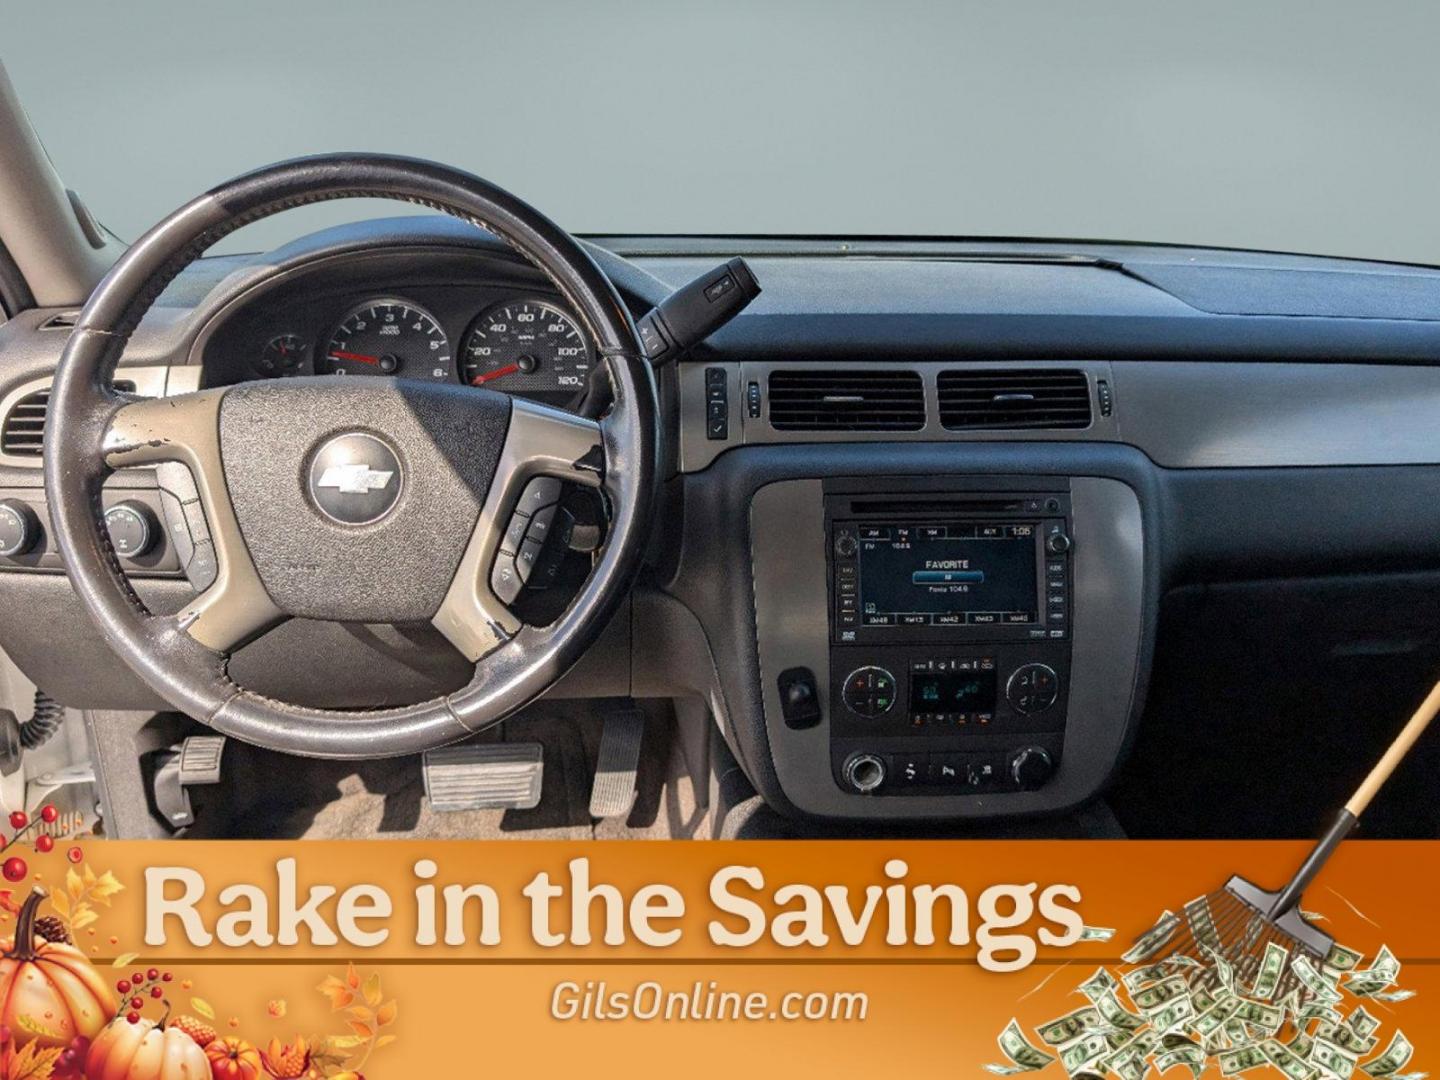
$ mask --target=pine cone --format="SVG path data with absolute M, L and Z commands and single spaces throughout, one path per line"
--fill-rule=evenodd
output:
M 51 915 L 37 918 L 34 924 L 35 933 L 52 943 L 70 944 L 72 940 L 62 920 L 55 916 Z

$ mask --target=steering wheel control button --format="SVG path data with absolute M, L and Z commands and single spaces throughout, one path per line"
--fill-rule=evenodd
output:
M 1015 785 L 1024 790 L 1033 790 L 1042 786 L 1049 779 L 1053 772 L 1053 763 L 1047 751 L 1040 747 L 1024 747 L 1012 757 L 1010 764 L 1010 776 Z
M 1017 669 L 1007 682 L 1006 695 L 1008 701 L 1017 711 L 1028 715 L 1044 711 L 1054 705 L 1059 693 L 1059 678 L 1053 669 L 1043 663 L 1029 663 Z
M 516 553 L 514 561 L 519 578 L 522 584 L 529 581 L 543 546 L 540 542 L 527 538 L 522 544 L 518 553 Z
M 533 478 L 528 482 L 521 495 L 516 510 L 530 518 L 543 508 L 558 503 L 561 492 L 561 482 L 554 477 L 542 476 Z
M 28 504 L 18 499 L 6 499 L 0 502 L 0 557 L 17 558 L 30 553 L 39 542 L 41 533 L 38 516 Z
M 207 539 L 195 545 L 194 552 L 185 567 L 186 578 L 198 592 L 202 592 L 213 584 L 218 574 L 217 556 L 213 543 Z
M 518 598 L 523 587 L 524 583 L 520 577 L 512 554 L 502 551 L 497 556 L 491 575 L 491 589 L 499 600 L 508 606 Z
M 868 718 L 877 718 L 888 712 L 894 704 L 896 687 L 894 676 L 887 670 L 877 667 L 863 667 L 852 672 L 847 676 L 842 689 L 842 699 L 847 707 L 857 715 Z
M 352 432 L 336 436 L 323 443 L 312 459 L 309 471 L 308 488 L 311 500 L 324 516 L 340 525 L 361 526 L 376 523 L 388 515 L 398 502 L 403 486 L 403 471 L 398 455 L 385 441 L 370 433 Z
M 884 784 L 887 770 L 884 761 L 875 754 L 864 753 L 855 755 L 848 759 L 843 768 L 843 775 L 846 782 L 854 791 L 863 794 L 873 793 Z
M 110 507 L 105 513 L 104 522 L 112 545 L 119 556 L 134 560 L 142 557 L 153 549 L 158 538 L 159 528 L 153 512 L 142 503 L 128 500 Z

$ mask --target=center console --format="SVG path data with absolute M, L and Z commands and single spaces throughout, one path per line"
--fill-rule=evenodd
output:
M 835 481 L 824 495 L 829 597 L 830 758 L 836 783 L 858 793 L 882 796 L 1004 791 L 1043 785 L 1062 758 L 1070 665 L 1071 553 L 1073 544 L 1068 486 L 1016 491 L 896 492 L 872 481 Z
M 784 797 L 800 812 L 831 818 L 987 817 L 1059 811 L 1098 793 L 1122 754 L 1139 695 L 1147 580 L 1143 516 L 1135 488 L 1113 475 L 877 475 L 780 479 L 757 488 L 751 499 L 751 561 L 756 638 L 767 749 Z

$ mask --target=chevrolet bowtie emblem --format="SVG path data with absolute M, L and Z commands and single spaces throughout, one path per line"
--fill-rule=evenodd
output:
M 319 488 L 333 488 L 344 494 L 367 494 L 386 489 L 394 476 L 394 471 L 373 469 L 368 465 L 363 463 L 335 465 L 326 468 L 317 483 Z

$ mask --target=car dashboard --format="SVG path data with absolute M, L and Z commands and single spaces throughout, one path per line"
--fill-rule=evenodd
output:
M 696 702 L 765 802 L 798 819 L 871 823 L 1019 817 L 1071 809 L 1120 782 L 1126 761 L 1217 749 L 1195 729 L 1194 705 L 1175 688 L 1221 670 L 1252 672 L 1221 715 L 1202 715 L 1224 752 L 1245 743 L 1244 712 L 1315 719 L 1326 710 L 1285 691 L 1284 656 L 1299 649 L 1322 690 L 1368 680 L 1376 708 L 1404 701 L 1437 650 L 1414 605 L 1440 593 L 1440 435 L 1440 272 L 1296 257 L 1099 245 L 847 242 L 616 237 L 588 245 L 637 318 L 701 270 L 744 253 L 764 290 L 744 313 L 678 362 L 657 369 L 665 435 L 663 496 L 646 569 L 617 621 L 551 696 Z M 605 412 L 609 387 L 592 342 L 562 297 L 501 245 L 449 219 L 403 218 L 328 230 L 261 256 L 207 258 L 174 282 L 133 338 L 116 382 L 142 396 L 313 374 L 415 378 L 496 389 L 595 417 Z M 39 540 L 0 561 L 0 605 L 32 616 L 0 620 L 0 647 L 68 704 L 94 710 L 155 710 L 163 705 L 114 660 L 84 618 L 46 541 L 38 449 L 48 380 L 66 336 L 65 312 L 32 311 L 0 328 L 0 502 L 25 507 Z M 329 626 L 294 619 L 238 652 L 231 671 L 245 685 L 315 705 L 366 708 L 448 692 L 472 672 L 428 627 Z M 106 489 L 107 524 L 133 535 L 125 567 L 146 605 L 171 610 L 205 583 L 204 545 L 180 476 L 159 469 L 118 474 Z M 1258 669 L 1241 665 L 1212 625 L 1215 611 L 1291 611 L 1297 604 L 1312 617 L 1285 615 L 1289 645 L 1262 637 Z M 1370 582 L 1369 603 L 1349 595 L 1360 577 Z

